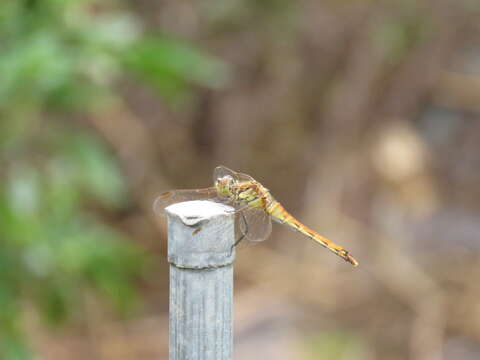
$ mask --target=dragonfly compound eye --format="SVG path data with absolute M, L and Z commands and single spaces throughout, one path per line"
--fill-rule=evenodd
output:
M 219 194 L 223 196 L 227 196 L 228 197 L 231 193 L 231 188 L 234 182 L 234 180 L 229 174 L 218 179 L 215 183 L 215 185 Z

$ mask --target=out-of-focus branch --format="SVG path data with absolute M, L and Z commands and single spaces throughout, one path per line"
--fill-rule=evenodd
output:
M 437 104 L 463 111 L 473 112 L 476 113 L 480 112 L 480 76 L 469 74 L 465 74 L 450 72 L 442 72 L 436 85 L 433 94 L 433 99 Z

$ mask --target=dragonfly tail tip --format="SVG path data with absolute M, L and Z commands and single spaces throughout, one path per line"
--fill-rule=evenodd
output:
M 352 257 L 350 255 L 347 261 L 353 265 L 355 267 L 357 267 L 359 265 L 358 261 L 357 261 Z

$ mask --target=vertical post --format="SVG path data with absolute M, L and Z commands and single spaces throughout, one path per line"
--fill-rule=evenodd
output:
M 233 247 L 235 240 L 233 208 L 210 201 L 190 201 L 171 205 L 166 210 L 168 218 L 168 257 L 170 265 L 170 327 L 169 356 L 170 360 L 231 360 L 233 356 L 233 263 L 235 255 Z

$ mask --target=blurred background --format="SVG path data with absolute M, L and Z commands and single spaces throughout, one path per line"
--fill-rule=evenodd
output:
M 417 360 L 480 359 L 480 289 L 478 285 L 480 245 L 480 4 L 474 0 L 375 1 L 371 0 L 314 1 L 254 0 L 193 1 L 183 0 L 1 0 L 0 9 L 0 359 L 166 359 L 168 355 L 168 272 L 165 221 L 152 213 L 153 199 L 164 190 L 211 186 L 211 170 L 220 163 L 259 179 L 300 220 L 351 251 L 361 264 L 356 269 L 297 233 L 276 225 L 269 241 L 237 252 L 235 293 L 236 359 Z

